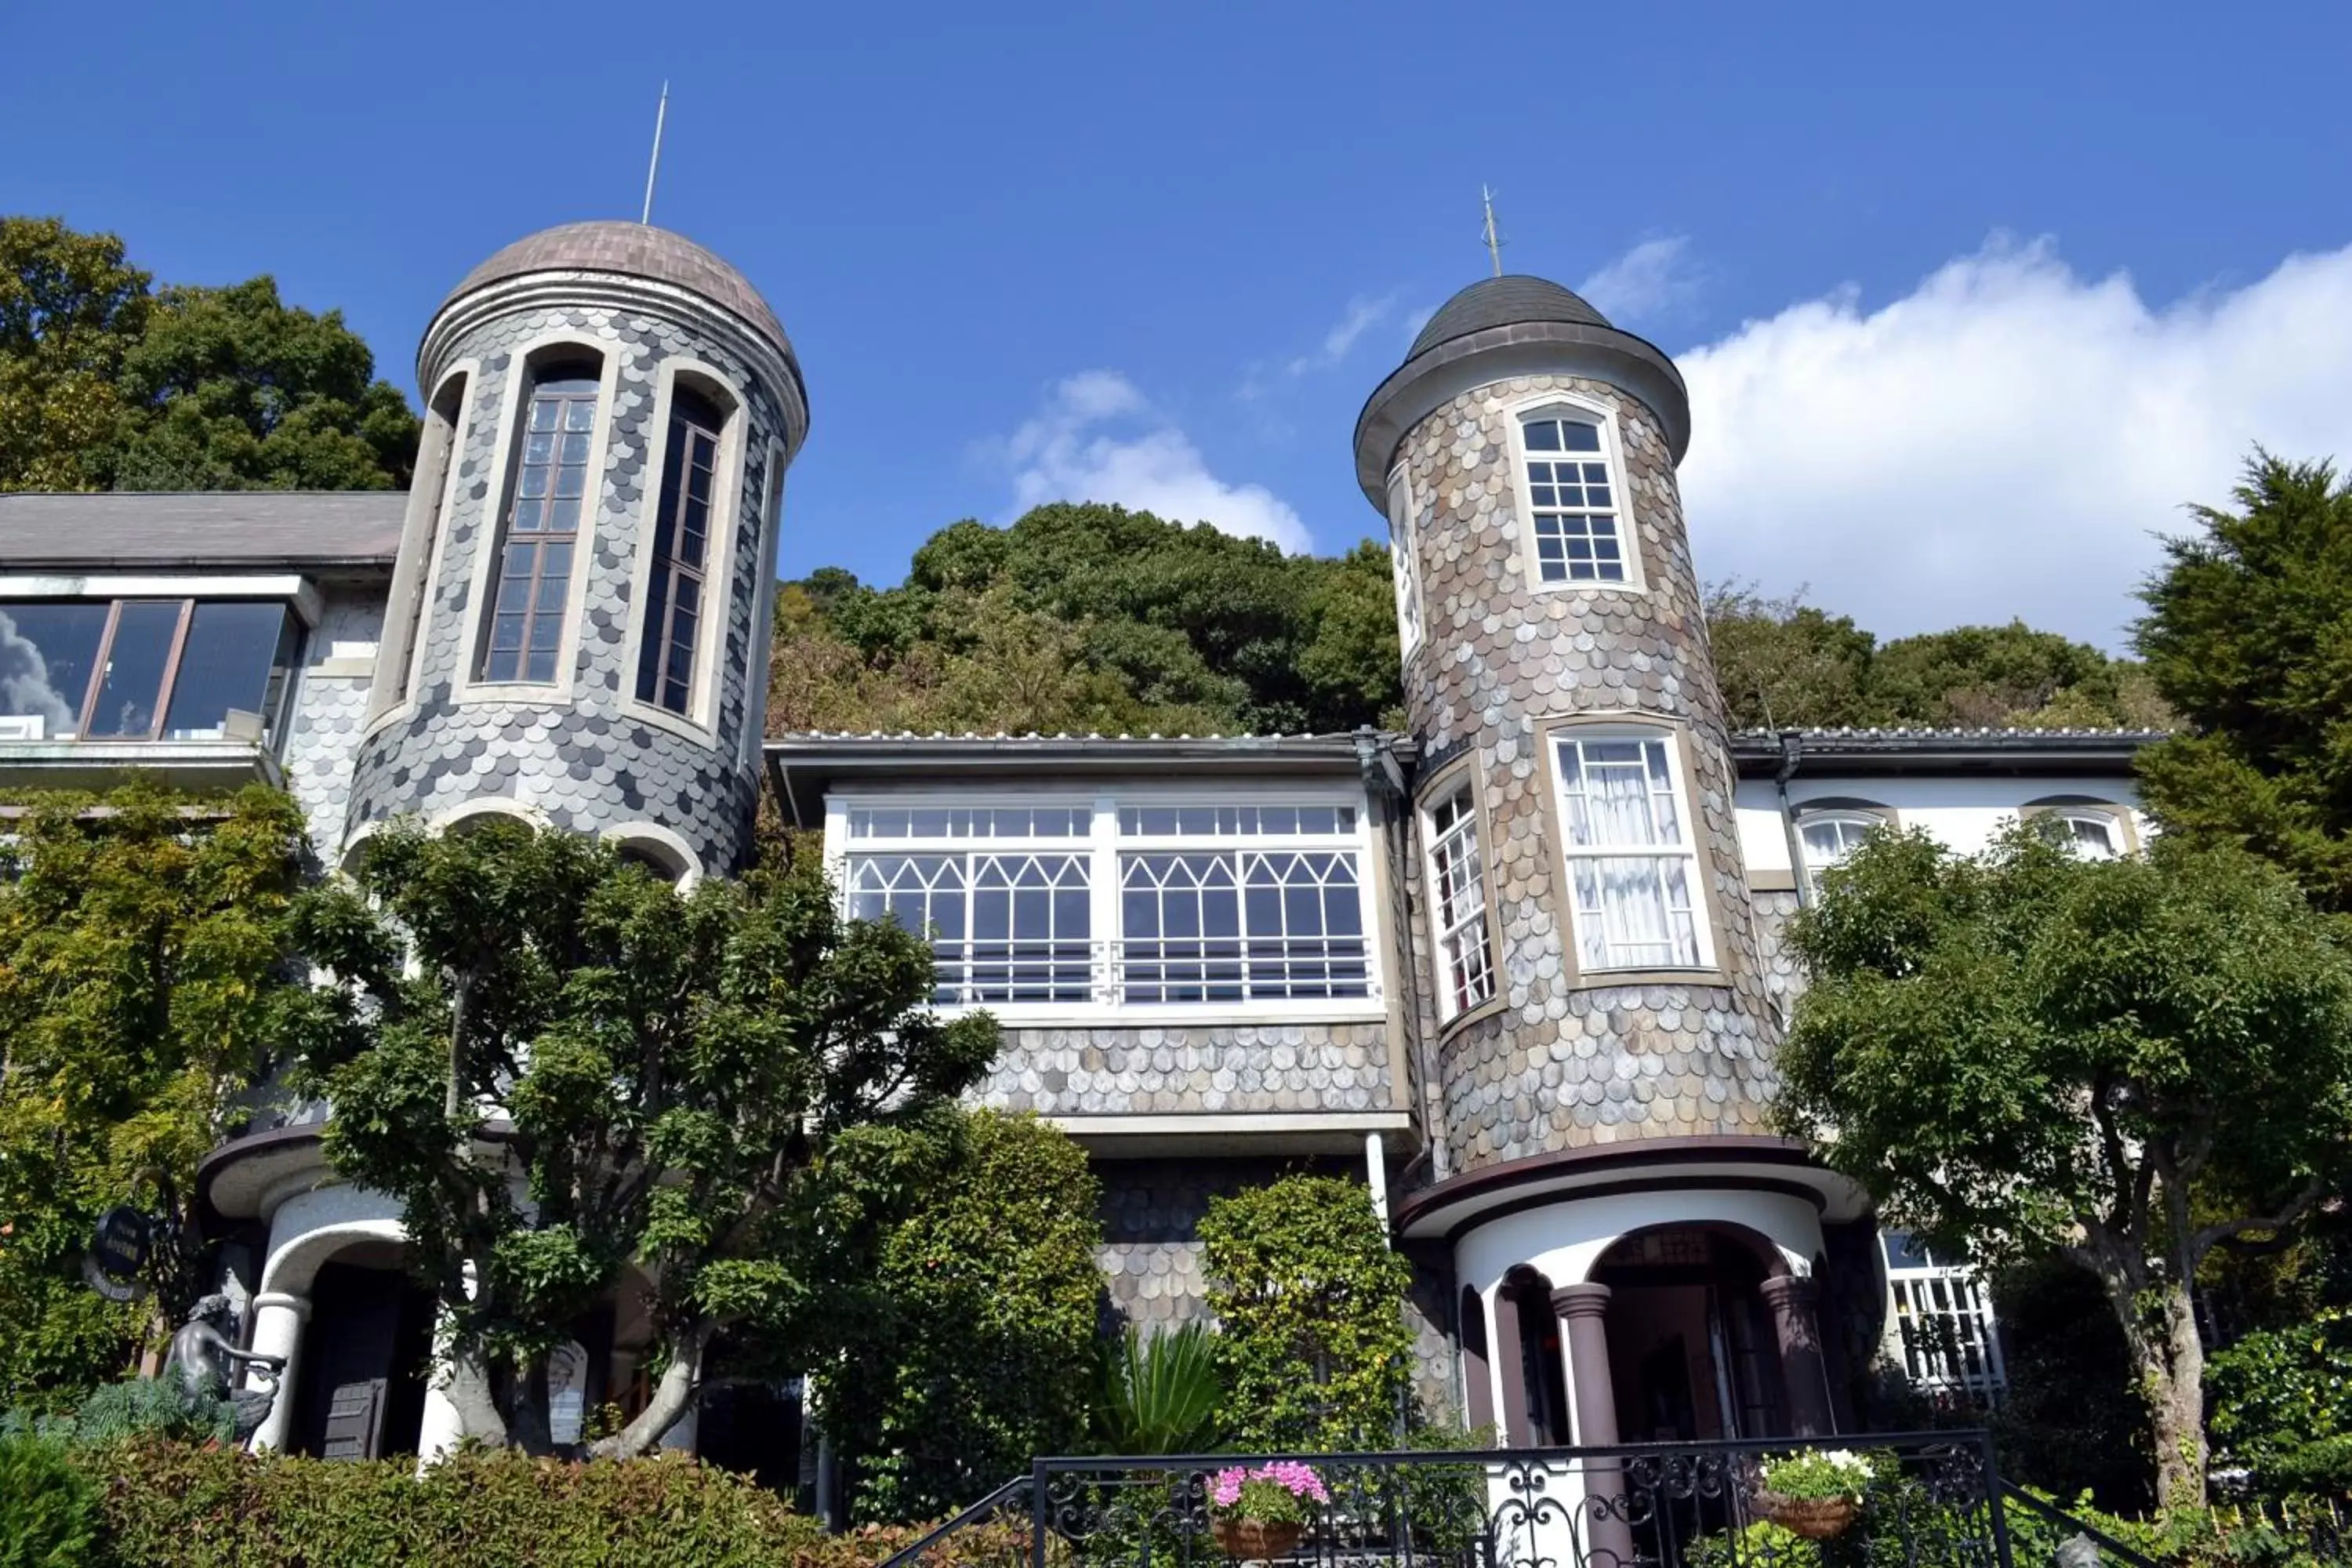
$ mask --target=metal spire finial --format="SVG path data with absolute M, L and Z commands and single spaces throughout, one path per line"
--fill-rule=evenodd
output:
M 656 122 L 640 223 L 649 226 L 666 119 L 667 93 L 667 83 L 665 79 L 657 109 Z
M 1493 205 L 1491 189 L 1482 184 L 1482 196 L 1485 218 L 1483 238 L 1490 256 L 1494 276 L 1498 278 L 1504 275 L 1499 251 L 1505 243 L 1497 229 Z

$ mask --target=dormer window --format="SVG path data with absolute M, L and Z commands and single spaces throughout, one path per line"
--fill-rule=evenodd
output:
M 1524 484 L 1537 582 L 1542 585 L 1629 584 L 1633 580 L 1623 521 L 1622 500 L 1612 461 L 1612 434 L 1601 416 L 1549 411 L 1520 421 Z
M 547 365 L 533 376 L 513 472 L 512 493 L 497 561 L 488 644 L 481 665 L 481 680 L 545 683 L 555 681 L 589 483 L 589 468 L 599 394 L 598 370 L 594 364 L 576 362 Z

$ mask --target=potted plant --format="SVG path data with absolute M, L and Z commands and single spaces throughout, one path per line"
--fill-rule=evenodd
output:
M 1308 1519 L 1310 1505 L 1328 1504 L 1329 1493 L 1313 1468 L 1297 1461 L 1276 1460 L 1252 1469 L 1237 1466 L 1219 1470 L 1212 1477 L 1209 1489 L 1212 1533 L 1221 1550 L 1234 1559 L 1273 1560 L 1287 1554 L 1297 1544 Z
M 1874 1478 L 1873 1467 L 1863 1456 L 1848 1450 L 1805 1450 L 1764 1458 L 1756 1502 L 1759 1511 L 1772 1522 L 1809 1540 L 1821 1541 L 1836 1537 L 1851 1525 L 1860 1510 L 1863 1494 Z

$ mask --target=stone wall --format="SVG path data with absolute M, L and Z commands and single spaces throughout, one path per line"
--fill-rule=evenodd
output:
M 1763 1131 L 1777 1015 L 1766 987 L 1733 816 L 1734 775 L 1667 440 L 1646 406 L 1601 382 L 1530 374 L 1476 388 L 1443 405 L 1409 432 L 1398 453 L 1411 484 L 1410 537 L 1421 578 L 1426 634 L 1404 672 L 1408 713 L 1428 759 L 1424 778 L 1467 751 L 1486 811 L 1487 867 L 1495 896 L 1499 1006 L 1458 1026 L 1439 1044 L 1446 1141 L 1456 1173 L 1575 1146 L 1635 1138 Z M 1684 735 L 1704 874 L 1713 903 L 1717 970 L 1623 983 L 1577 974 L 1548 772 L 1540 752 L 1548 724 L 1600 710 L 1652 717 Z M 1643 589 L 1534 589 L 1526 572 L 1509 426 L 1512 408 L 1551 391 L 1615 410 L 1625 467 L 1622 511 L 1639 552 Z
M 632 822 L 653 822 L 682 836 L 714 874 L 735 871 L 747 858 L 758 780 L 739 752 L 766 674 L 769 631 L 756 614 L 774 547 L 759 504 L 767 491 L 770 443 L 785 441 L 782 412 L 747 363 L 722 345 L 654 316 L 604 309 L 541 308 L 502 316 L 451 344 L 446 363 L 475 357 L 481 367 L 467 387 L 440 574 L 429 585 L 415 710 L 362 742 L 348 818 L 349 832 L 394 813 L 428 815 L 487 797 L 520 802 L 559 826 L 590 833 Z M 518 692 L 514 700 L 453 700 L 470 626 L 482 611 L 472 598 L 479 553 L 495 546 L 505 477 L 492 471 L 511 377 L 527 373 L 518 353 L 532 340 L 560 330 L 582 334 L 621 361 L 593 515 L 583 523 L 589 558 L 570 694 Z M 731 379 L 747 400 L 732 579 L 710 590 L 723 598 L 715 745 L 633 715 L 636 650 L 626 639 L 642 527 L 647 524 L 664 433 L 651 427 L 662 362 L 684 356 L 708 363 Z
M 371 676 L 363 670 L 355 674 L 330 673 L 335 643 L 376 643 L 381 634 L 384 603 L 383 584 L 331 584 L 322 592 L 321 622 L 308 635 L 279 751 L 286 785 L 305 813 L 316 855 L 331 865 L 341 836 L 358 743 L 366 716 Z
M 1341 1161 L 1188 1158 L 1171 1160 L 1098 1160 L 1095 1171 L 1102 1184 L 1100 1215 L 1105 1240 L 1098 1254 L 1111 1314 L 1120 1322 L 1160 1328 L 1209 1316 L 1197 1227 L 1211 1197 L 1265 1184 L 1293 1171 L 1346 1174 L 1353 1168 Z

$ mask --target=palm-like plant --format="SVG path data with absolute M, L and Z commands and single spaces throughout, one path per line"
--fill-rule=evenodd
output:
M 1118 1339 L 1105 1342 L 1100 1395 L 1095 1410 L 1096 1435 L 1104 1451 L 1126 1457 L 1207 1452 L 1217 1440 L 1223 1388 L 1217 1366 L 1213 1336 L 1204 1322 L 1193 1321 L 1170 1331 L 1147 1334 L 1130 1325 Z

